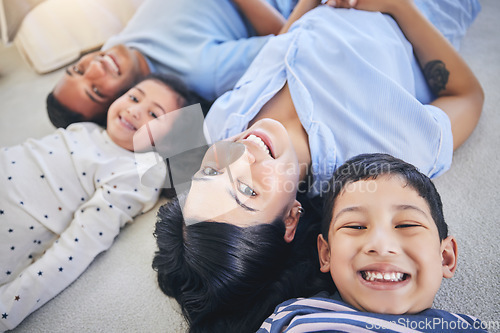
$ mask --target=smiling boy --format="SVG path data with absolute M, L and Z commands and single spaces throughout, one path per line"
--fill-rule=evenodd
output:
M 386 154 L 363 154 L 349 160 L 336 171 L 327 196 L 320 235 L 318 237 L 318 250 L 321 272 L 330 274 L 338 292 L 331 297 L 325 293 L 309 299 L 294 299 L 281 304 L 262 326 L 260 332 L 279 332 L 290 330 L 302 332 L 313 332 L 330 330 L 350 332 L 360 330 L 364 331 L 405 332 L 415 330 L 427 332 L 472 331 L 484 329 L 480 321 L 470 316 L 450 313 L 430 308 L 443 278 L 451 278 L 456 270 L 457 260 L 457 242 L 453 236 L 448 236 L 448 229 L 444 219 L 440 196 L 430 179 L 421 173 L 412 165 Z

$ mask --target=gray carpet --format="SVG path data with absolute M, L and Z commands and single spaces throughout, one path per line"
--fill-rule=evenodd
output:
M 486 99 L 484 110 L 477 128 L 471 137 L 455 154 L 452 168 L 435 182 L 443 198 L 446 219 L 459 244 L 459 266 L 455 277 L 444 281 L 435 303 L 436 307 L 455 312 L 471 314 L 498 327 L 489 331 L 500 331 L 500 249 L 498 229 L 500 225 L 500 196 L 498 188 L 500 184 L 500 136 L 499 132 L 500 122 L 500 0 L 480 0 L 483 9 L 463 41 L 461 52 L 478 77 L 485 91 Z M 151 265 L 151 261 L 155 247 L 152 233 L 156 208 L 123 230 L 110 250 L 99 256 L 80 278 L 55 298 L 30 316 L 13 331 L 23 332 L 183 332 L 186 327 L 174 304 L 158 291 Z M 41 76 L 35 75 L 19 57 L 15 49 L 0 47 L 0 147 L 15 144 L 29 137 L 40 137 L 54 130 L 47 118 L 44 103 L 45 96 L 61 75 L 61 71 Z

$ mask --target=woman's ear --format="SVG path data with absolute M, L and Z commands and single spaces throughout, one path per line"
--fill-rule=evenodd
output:
M 290 243 L 294 238 L 299 219 L 301 214 L 300 211 L 302 210 L 300 202 L 299 203 L 296 199 L 295 201 L 290 209 L 286 215 L 284 219 L 285 226 L 286 230 L 285 232 L 284 239 L 287 243 Z
M 319 234 L 317 240 L 318 253 L 320 265 L 320 271 L 324 273 L 328 273 L 330 270 L 330 251 L 328 242 L 324 239 L 322 234 Z
M 443 273 L 443 277 L 447 278 L 451 278 L 454 274 L 456 270 L 457 266 L 457 244 L 456 240 L 453 236 L 449 236 L 441 242 L 441 251 L 442 261 Z

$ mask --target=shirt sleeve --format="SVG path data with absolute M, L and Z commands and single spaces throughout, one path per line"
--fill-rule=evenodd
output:
M 212 51 L 215 55 L 215 66 L 209 66 L 207 63 L 207 68 L 215 68 L 216 71 L 214 77 L 215 95 L 208 96 L 213 100 L 227 91 L 233 89 L 237 82 L 243 75 L 259 52 L 272 35 L 266 36 L 259 36 L 234 40 L 228 40 L 213 46 Z
M 140 213 L 151 208 L 159 196 L 159 189 L 151 188 L 137 184 L 137 173 L 133 170 L 127 175 L 120 175 L 97 189 L 92 198 L 82 205 L 75 213 L 72 221 L 59 237 L 46 251 L 41 257 L 29 266 L 15 279 L 5 284 L 0 287 L 0 331 L 14 328 L 25 318 L 67 287 L 83 273 L 97 255 L 110 247 L 122 227 Z M 132 180 L 132 173 L 135 181 L 130 184 L 126 180 Z

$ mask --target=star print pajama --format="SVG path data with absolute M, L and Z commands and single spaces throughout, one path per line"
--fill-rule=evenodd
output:
M 0 149 L 0 331 L 14 328 L 27 316 L 55 296 L 75 280 L 88 266 L 97 254 L 108 249 L 123 226 L 139 214 L 152 208 L 159 196 L 159 189 L 166 175 L 164 167 L 156 168 L 145 176 L 144 184 L 154 184 L 150 187 L 142 185 L 140 176 L 160 159 L 153 153 L 135 154 L 116 145 L 102 128 L 88 122 L 70 125 L 66 130 L 60 128 L 53 134 L 38 140 L 28 140 L 22 145 Z

